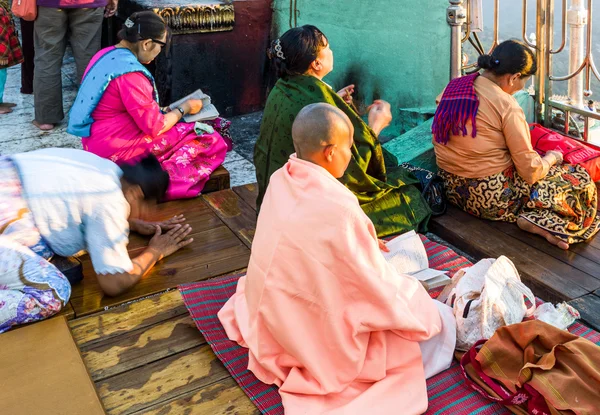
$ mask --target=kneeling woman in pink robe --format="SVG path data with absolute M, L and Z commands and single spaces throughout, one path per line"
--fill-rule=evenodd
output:
M 68 132 L 81 137 L 84 149 L 115 162 L 126 162 L 135 160 L 149 153 L 154 154 L 171 178 L 166 197 L 169 200 L 195 197 L 201 192 L 211 173 L 221 165 L 231 144 L 228 135 L 229 122 L 219 118 L 206 124 L 204 131 L 199 134 L 195 131 L 195 124 L 179 122 L 184 115 L 198 113 L 203 106 L 200 100 L 189 100 L 173 111 L 165 113 L 160 109 L 153 77 L 143 65 L 153 61 L 167 43 L 167 26 L 161 17 L 152 12 L 137 12 L 127 19 L 119 35 L 122 40 L 116 46 L 103 49 L 93 57 L 86 71 L 82 84 L 70 113 Z
M 451 308 L 431 298 L 417 279 L 400 274 L 384 259 L 373 223 L 362 210 L 355 195 L 336 179 L 343 175 L 352 156 L 353 128 L 349 118 L 340 110 L 328 104 L 312 104 L 300 111 L 291 130 L 297 155 L 292 155 L 287 163 L 271 176 L 259 216 L 246 277 L 240 279 L 235 293 L 219 312 L 218 316 L 231 340 L 249 349 L 249 369 L 261 382 L 278 385 L 286 415 L 299 415 L 422 414 L 427 408 L 426 379 L 448 368 L 451 363 L 456 339 L 456 324 Z

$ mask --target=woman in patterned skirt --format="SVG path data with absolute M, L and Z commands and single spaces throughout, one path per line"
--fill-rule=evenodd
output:
M 562 165 L 562 153 L 550 150 L 543 158 L 533 150 L 528 126 L 523 111 L 512 95 L 523 88 L 528 80 L 537 70 L 534 53 L 520 41 L 509 40 L 502 43 L 489 55 L 479 56 L 478 65 L 485 71 L 451 81 L 441 96 L 433 125 L 433 142 L 440 173 L 445 182 L 448 199 L 466 212 L 485 219 L 515 222 L 523 230 L 543 236 L 551 243 L 562 249 L 569 249 L 569 244 L 585 241 L 593 237 L 600 228 L 600 220 L 597 214 L 597 189 L 586 170 L 578 165 Z

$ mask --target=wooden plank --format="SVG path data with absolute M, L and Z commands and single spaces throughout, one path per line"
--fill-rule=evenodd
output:
M 235 193 L 230 189 L 202 196 L 203 198 L 214 211 L 221 220 L 233 231 L 249 249 L 251 246 L 255 231 L 257 218 L 254 210 Z
M 451 206 L 446 214 L 435 218 L 431 221 L 430 230 L 444 239 L 476 258 L 495 257 L 504 255 L 511 259 L 520 272 L 523 282 L 530 287 L 535 294 L 545 300 L 555 302 L 574 299 L 587 294 L 598 284 L 598 280 L 526 244 L 491 227 L 487 222 L 476 218 Z
M 207 344 L 198 348 L 193 349 L 109 378 L 97 383 L 96 387 L 108 414 L 113 415 L 121 415 L 130 414 L 162 403 L 222 380 L 228 377 L 228 373 Z
M 205 185 L 201 193 L 208 193 L 222 190 L 230 188 L 230 174 L 223 166 L 219 166 L 211 175 L 209 179 Z
M 260 412 L 237 384 L 233 378 L 228 377 L 223 380 L 216 382 L 199 390 L 185 394 L 176 399 L 148 408 L 135 414 L 156 415 L 204 415 L 208 414 L 213 415 L 259 415 Z
M 257 207 L 256 203 L 258 195 L 258 187 L 257 183 L 253 183 L 231 188 L 243 200 L 255 211 L 257 211 Z
M 88 347 L 100 341 L 106 341 L 133 331 L 142 329 L 172 318 L 183 315 L 188 313 L 180 293 L 177 289 L 136 302 L 126 304 L 116 308 L 72 321 L 69 323 L 74 339 L 80 348 Z
M 492 227 L 525 243 L 579 270 L 588 274 L 594 278 L 600 281 L 600 272 L 598 271 L 600 264 L 600 250 L 596 256 L 596 249 L 584 243 L 570 245 L 573 247 L 579 245 L 583 245 L 583 249 L 576 252 L 571 249 L 567 250 L 563 250 L 549 243 L 542 237 L 521 230 L 516 224 L 503 222 L 491 222 L 486 222 Z M 586 252 L 588 252 L 587 256 L 582 255 Z
M 600 262 L 600 233 L 594 236 L 591 240 L 584 242 L 570 245 L 569 251 L 572 251 L 576 253 L 592 260 L 596 262 Z
M 576 308 L 580 313 L 582 318 L 588 326 L 595 329 L 600 331 L 600 297 L 594 294 L 591 294 L 578 298 L 569 302 L 569 304 Z
M 206 342 L 188 313 L 142 329 L 132 331 L 107 341 L 81 348 L 82 357 L 94 381 L 99 381 L 111 377 L 176 354 L 202 345 Z
M 170 202 L 158 205 L 156 211 L 147 220 L 156 222 L 169 219 L 176 215 L 183 214 L 186 219 L 186 223 L 192 227 L 192 235 L 217 227 L 223 223 L 220 220 L 209 207 L 205 204 L 201 198 L 197 198 L 184 201 L 178 201 Z M 151 236 L 143 236 L 135 233 L 131 233 L 128 249 L 130 251 L 147 246 Z

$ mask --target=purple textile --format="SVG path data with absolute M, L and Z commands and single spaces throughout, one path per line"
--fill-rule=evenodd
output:
M 447 144 L 451 134 L 457 136 L 461 131 L 463 136 L 467 136 L 467 124 L 470 119 L 472 126 L 472 138 L 476 137 L 476 119 L 479 103 L 479 99 L 476 94 L 474 88 L 474 81 L 479 76 L 479 72 L 471 75 L 453 79 L 446 88 L 443 94 L 435 114 L 432 130 L 436 142 L 443 144 Z
M 109 0 L 37 0 L 37 4 L 39 7 L 56 8 L 60 9 L 63 8 L 97 8 L 106 6 Z

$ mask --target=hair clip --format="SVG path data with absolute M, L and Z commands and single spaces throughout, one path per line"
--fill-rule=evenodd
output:
M 500 62 L 500 61 L 496 59 L 494 62 L 497 66 Z
M 274 49 L 277 57 L 278 57 L 283 60 L 285 60 L 286 59 L 284 53 L 283 53 L 281 44 L 280 39 L 277 39 L 274 43 Z
M 129 18 L 127 18 L 124 23 L 124 26 L 127 28 L 132 28 L 134 26 L 134 22 Z

